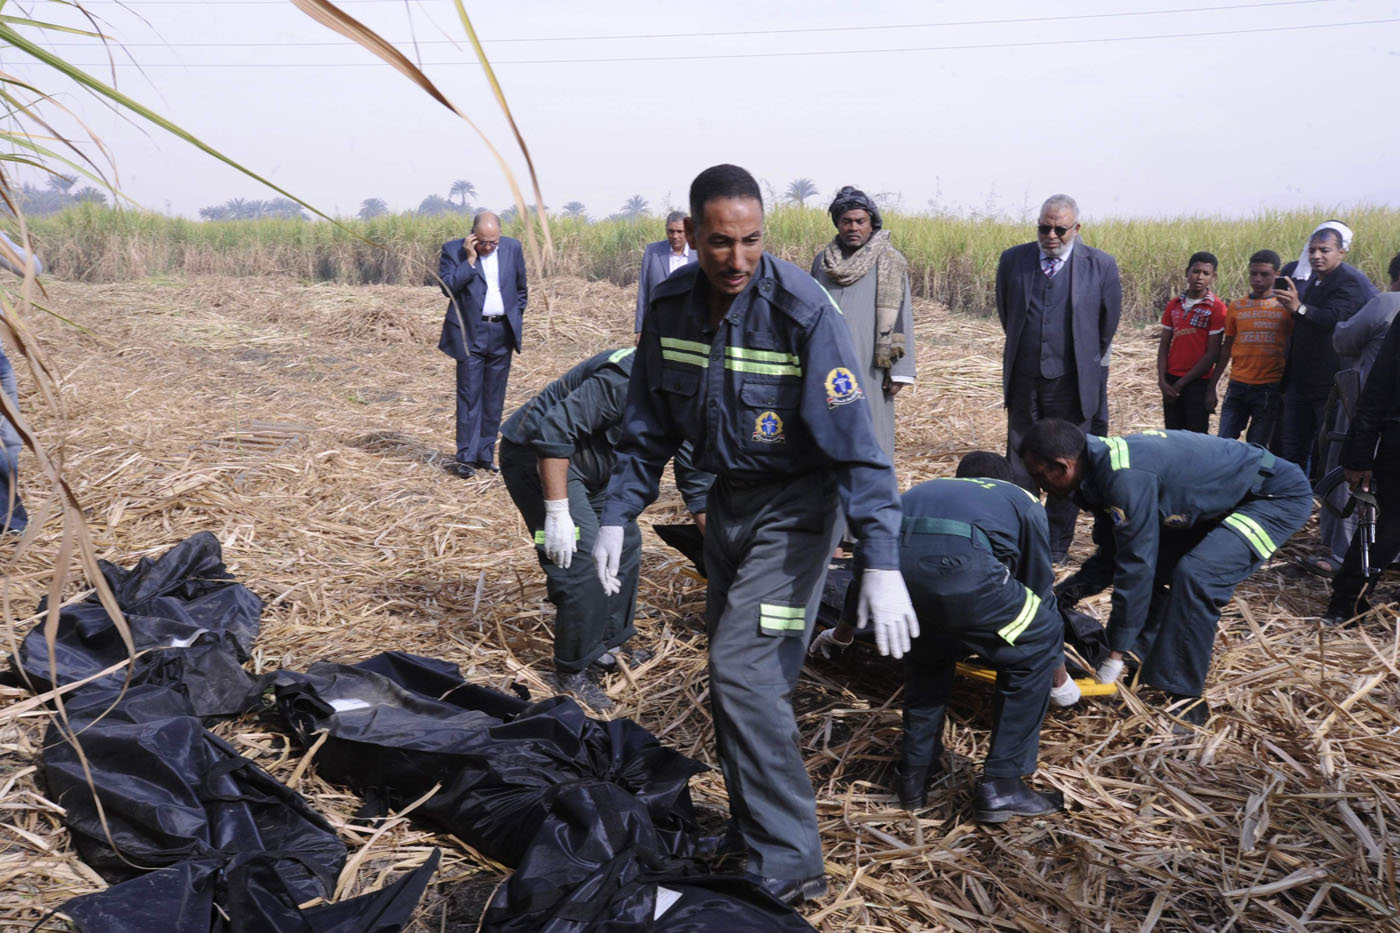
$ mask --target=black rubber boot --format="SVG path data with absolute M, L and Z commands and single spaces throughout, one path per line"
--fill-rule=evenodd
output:
M 779 879 L 765 878 L 750 874 L 745 874 L 748 880 L 785 905 L 794 907 L 806 901 L 813 900 L 823 897 L 827 894 L 827 884 L 824 875 L 806 879 Z
M 575 672 L 556 672 L 556 680 L 560 689 L 572 695 L 575 699 L 596 711 L 603 712 L 612 710 L 614 705 L 602 688 L 597 674 L 591 669 Z
M 929 782 L 941 772 L 941 765 L 936 761 L 931 763 L 917 766 L 902 762 L 896 764 L 896 791 L 901 807 L 911 811 L 925 808 L 927 804 Z
M 1027 787 L 1021 778 L 984 778 L 976 783 L 974 797 L 975 818 L 978 822 L 999 823 L 1018 817 L 1040 816 L 1063 810 L 1063 793 L 1058 791 L 1039 792 Z

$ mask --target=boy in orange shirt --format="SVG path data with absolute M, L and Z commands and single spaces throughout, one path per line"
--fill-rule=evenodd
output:
M 1280 268 L 1280 257 L 1273 250 L 1260 250 L 1250 257 L 1248 277 L 1251 292 L 1248 298 L 1237 299 L 1228 307 L 1224 338 L 1213 384 L 1231 364 L 1230 378 L 1220 414 L 1219 433 L 1221 437 L 1238 438 L 1248 425 L 1246 440 L 1266 447 L 1270 445 L 1281 409 L 1280 383 L 1284 372 L 1287 346 L 1293 324 L 1292 315 L 1274 299 L 1273 285 Z
M 1189 258 L 1187 270 L 1188 290 L 1170 301 L 1161 319 L 1162 332 L 1158 355 L 1159 384 L 1163 397 L 1165 428 L 1208 433 L 1210 415 L 1216 408 L 1215 385 L 1212 369 L 1217 358 L 1225 325 L 1226 305 L 1210 290 L 1216 279 L 1218 260 L 1211 252 L 1196 252 Z

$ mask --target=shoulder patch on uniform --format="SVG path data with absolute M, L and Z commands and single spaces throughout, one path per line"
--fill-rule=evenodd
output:
M 825 378 L 824 384 L 827 395 L 826 401 L 829 408 L 833 408 L 853 402 L 863 398 L 863 393 L 853 372 L 848 368 L 838 366 L 829 371 Z
M 1127 523 L 1127 516 L 1125 511 L 1121 507 L 1113 506 L 1108 509 L 1108 513 L 1113 523 L 1114 527 L 1119 527 Z
M 782 418 L 775 411 L 767 410 L 760 413 L 755 421 L 752 439 L 759 442 L 771 444 L 784 443 L 786 440 Z

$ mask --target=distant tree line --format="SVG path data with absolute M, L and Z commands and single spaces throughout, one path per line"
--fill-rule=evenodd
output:
M 108 202 L 105 193 L 90 185 L 75 189 L 76 177 L 50 174 L 42 188 L 26 183 L 19 190 L 20 207 L 27 216 L 45 216 L 56 213 L 75 205 L 87 203 L 104 205 Z

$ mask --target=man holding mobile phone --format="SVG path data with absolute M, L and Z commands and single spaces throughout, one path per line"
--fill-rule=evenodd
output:
M 522 316 L 528 297 L 523 251 L 518 240 L 500 235 L 500 219 L 492 212 L 477 213 L 468 236 L 443 244 L 439 265 L 439 282 L 450 300 L 442 328 L 439 349 L 456 360 L 456 456 L 448 471 L 466 479 L 479 469 L 500 472 L 494 461 L 495 442 L 501 419 L 512 352 L 521 352 Z

